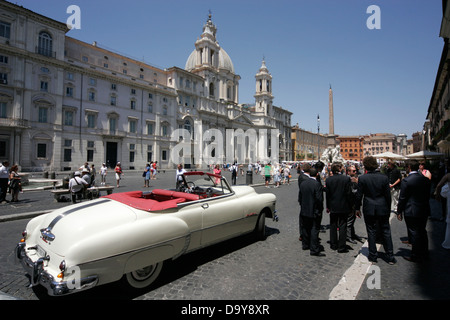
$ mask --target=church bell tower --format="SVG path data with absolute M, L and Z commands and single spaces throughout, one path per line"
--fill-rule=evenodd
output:
M 254 96 L 256 105 L 255 111 L 264 115 L 269 116 L 272 112 L 272 106 L 274 98 L 272 94 L 272 77 L 267 68 L 264 59 L 263 59 L 261 67 L 255 77 L 256 81 L 256 92 Z

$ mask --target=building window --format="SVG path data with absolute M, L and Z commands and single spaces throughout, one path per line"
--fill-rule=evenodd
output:
M 110 97 L 110 105 L 115 106 L 116 106 L 116 95 L 115 97 L 114 95 Z
M 10 23 L 5 22 L 1 21 L 0 22 L 0 36 L 9 39 L 10 37 L 10 31 L 11 27 Z
M 129 132 L 132 133 L 136 133 L 137 121 L 134 120 L 130 120 L 129 123 Z
M 96 84 L 96 79 L 92 78 L 89 78 L 89 85 L 94 86 L 96 86 L 97 82 Z
M 168 159 L 168 154 L 167 150 L 162 150 L 162 152 L 161 157 L 163 161 L 167 161 Z
M 149 113 L 153 113 L 153 106 L 150 102 L 148 105 L 148 111 Z
M 66 97 L 73 97 L 73 87 L 66 87 Z
M 47 123 L 48 121 L 48 108 L 44 107 L 39 107 L 39 109 L 38 122 L 43 123 Z
M 166 125 L 162 125 L 161 128 L 161 132 L 162 136 L 168 136 L 168 126 Z
M 192 136 L 192 131 L 191 133 L 192 128 L 190 120 L 186 119 L 184 123 L 184 129 L 186 129 Z
M 48 82 L 46 81 L 41 81 L 40 86 L 40 91 L 43 92 L 48 92 Z
M 64 125 L 69 126 L 73 126 L 73 123 L 74 115 L 73 111 L 69 111 L 67 110 L 65 111 L 64 112 Z
M 109 121 L 109 129 L 111 134 L 115 134 L 116 129 L 117 119 L 115 118 L 110 118 Z
M 168 115 L 168 111 L 167 107 L 163 107 L 163 115 Z
M 72 149 L 64 149 L 64 157 L 63 161 L 66 162 L 71 162 L 72 160 L 71 156 L 72 152 Z
M 7 73 L 0 73 L 0 84 L 5 84 L 5 86 L 8 82 L 8 80 Z
M 0 55 L 0 63 L 7 64 L 8 64 L 8 57 L 6 56 Z
M 149 135 L 153 135 L 153 124 L 151 123 L 147 123 L 147 134 Z
M 111 86 L 111 90 L 117 90 L 117 85 L 112 83 Z
M 210 83 L 209 88 L 209 95 L 210 97 L 214 97 L 215 96 L 214 89 L 214 83 Z
M 41 31 L 39 35 L 38 52 L 39 54 L 50 57 L 53 56 L 52 49 L 53 49 L 52 44 L 52 38 L 50 34 L 44 31 Z
M 89 101 L 91 101 L 95 102 L 95 92 L 93 91 L 89 91 L 88 93 L 88 97 Z
M 94 159 L 94 145 L 95 147 L 94 141 L 87 141 L 87 160 L 85 161 L 92 162 Z
M 37 158 L 46 158 L 46 149 L 47 145 L 44 143 L 38 143 L 37 146 Z
M 0 118 L 7 118 L 7 103 L 5 102 L 0 102 Z
M 95 128 L 96 126 L 96 115 L 91 113 L 87 115 L 87 124 L 88 128 Z

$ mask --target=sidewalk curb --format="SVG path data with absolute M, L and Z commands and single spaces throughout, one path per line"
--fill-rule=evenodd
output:
M 45 211 L 28 212 L 24 213 L 12 214 L 8 215 L 0 216 L 0 223 L 5 222 L 23 219 L 32 218 L 33 218 L 37 216 L 51 212 L 52 210 L 43 210 Z

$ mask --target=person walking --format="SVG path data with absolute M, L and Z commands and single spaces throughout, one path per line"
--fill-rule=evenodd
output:
M 347 234 L 347 219 L 351 210 L 351 197 L 352 193 L 351 186 L 351 181 L 349 177 L 341 173 L 342 164 L 338 163 L 332 163 L 331 170 L 333 175 L 327 178 L 325 183 L 326 185 L 326 208 L 330 215 L 330 246 L 332 250 L 336 250 L 340 253 L 349 252 L 346 246 Z
M 236 185 L 237 176 L 238 172 L 238 167 L 235 161 L 231 167 L 230 166 L 231 175 L 232 185 Z
M 272 174 L 271 173 L 272 168 L 270 163 L 267 163 L 264 168 L 265 183 L 265 187 L 268 188 L 269 188 L 269 184 L 271 179 Z
M 315 179 L 318 173 L 316 168 L 310 168 L 308 173 L 304 168 L 303 174 L 308 177 L 300 184 L 299 192 L 300 216 L 302 232 L 301 231 L 302 239 L 302 250 L 310 250 L 310 255 L 315 256 L 325 256 L 319 240 L 320 224 L 323 208 L 323 189 L 320 183 Z
M 428 237 L 426 229 L 427 220 L 431 213 L 429 200 L 430 198 L 431 183 L 430 179 L 419 173 L 419 162 L 415 160 L 410 160 L 407 164 L 407 171 L 408 175 L 402 182 L 400 192 L 398 207 L 398 220 L 402 221 L 404 217 L 408 232 L 410 244 L 412 245 L 411 256 L 403 256 L 404 259 L 413 262 L 420 262 L 428 258 Z
M 306 163 L 304 164 L 299 166 L 297 170 L 298 174 L 298 187 L 300 192 L 300 187 L 302 183 L 303 182 L 307 179 L 309 179 L 309 175 L 307 175 L 306 176 L 305 171 L 309 173 L 309 172 L 311 168 L 310 164 Z M 299 214 L 299 216 L 299 241 L 302 241 L 302 235 L 301 218 Z M 299 191 L 298 199 L 299 205 L 301 201 L 300 198 L 300 193 Z
M 213 170 L 213 173 L 217 175 L 221 176 L 222 174 L 220 167 L 218 164 L 216 164 Z M 218 178 L 215 178 L 215 183 L 216 185 L 220 185 L 220 180 L 222 179 Z
M 385 253 L 385 259 L 390 264 L 395 264 L 396 260 L 393 253 L 393 248 L 391 232 L 389 220 L 390 213 L 391 197 L 389 182 L 388 177 L 379 171 L 377 161 L 373 156 L 368 156 L 363 159 L 363 164 L 367 173 L 358 177 L 358 190 L 356 198 L 356 215 L 361 218 L 361 204 L 364 212 L 364 220 L 368 236 L 368 241 L 369 251 L 368 260 L 372 262 L 376 263 L 378 258 L 376 243 L 377 227 L 380 229 L 383 240 L 383 245 Z
M 283 179 L 283 184 L 288 184 L 288 185 L 290 184 L 290 180 L 291 176 L 290 167 L 287 165 L 286 165 L 283 170 L 283 175 L 284 181 Z
M 122 171 L 121 164 L 120 162 L 117 162 L 115 169 L 115 175 L 117 186 L 118 189 L 120 187 L 119 183 L 120 184 L 121 177 L 123 173 Z
M 0 204 L 3 203 L 7 203 L 6 196 L 8 192 L 9 175 L 9 171 L 8 166 L 9 168 L 9 162 L 7 161 L 3 161 L 0 165 Z
M 21 178 L 18 173 L 18 167 L 17 165 L 13 165 L 10 169 L 9 182 L 9 187 L 12 198 L 11 202 L 17 202 L 19 201 L 18 196 L 20 191 L 22 191 L 21 180 Z
M 150 178 L 151 172 L 150 174 L 151 170 L 151 167 L 149 163 L 147 163 L 144 171 L 144 187 L 149 187 L 149 181 L 151 177 Z
M 152 176 L 151 179 L 155 180 L 157 179 L 158 169 L 158 165 L 156 160 L 155 162 L 153 162 L 152 166 L 153 172 L 152 170 L 153 174 Z
M 397 213 L 397 209 L 400 189 L 401 179 L 401 174 L 395 162 L 391 160 L 388 164 L 388 167 L 386 171 L 386 175 L 388 176 L 391 195 L 391 212 L 396 213 Z
M 104 163 L 102 163 L 102 167 L 100 168 L 101 184 L 102 185 L 106 185 L 107 168 L 106 164 Z
M 347 167 L 347 176 L 349 176 L 351 181 L 351 188 L 352 192 L 351 201 L 351 209 L 347 219 L 347 242 L 354 244 L 356 244 L 356 241 L 362 242 L 362 239 L 356 234 L 354 225 L 356 220 L 355 204 L 357 189 L 358 180 L 358 176 L 356 166 L 351 165 Z

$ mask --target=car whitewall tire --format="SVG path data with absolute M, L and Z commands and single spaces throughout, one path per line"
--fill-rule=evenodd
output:
M 136 270 L 132 272 L 125 274 L 123 278 L 124 282 L 130 287 L 137 289 L 141 289 L 150 286 L 158 277 L 161 271 L 163 266 L 163 262 L 160 262 L 153 265 L 148 266 L 144 268 Z

